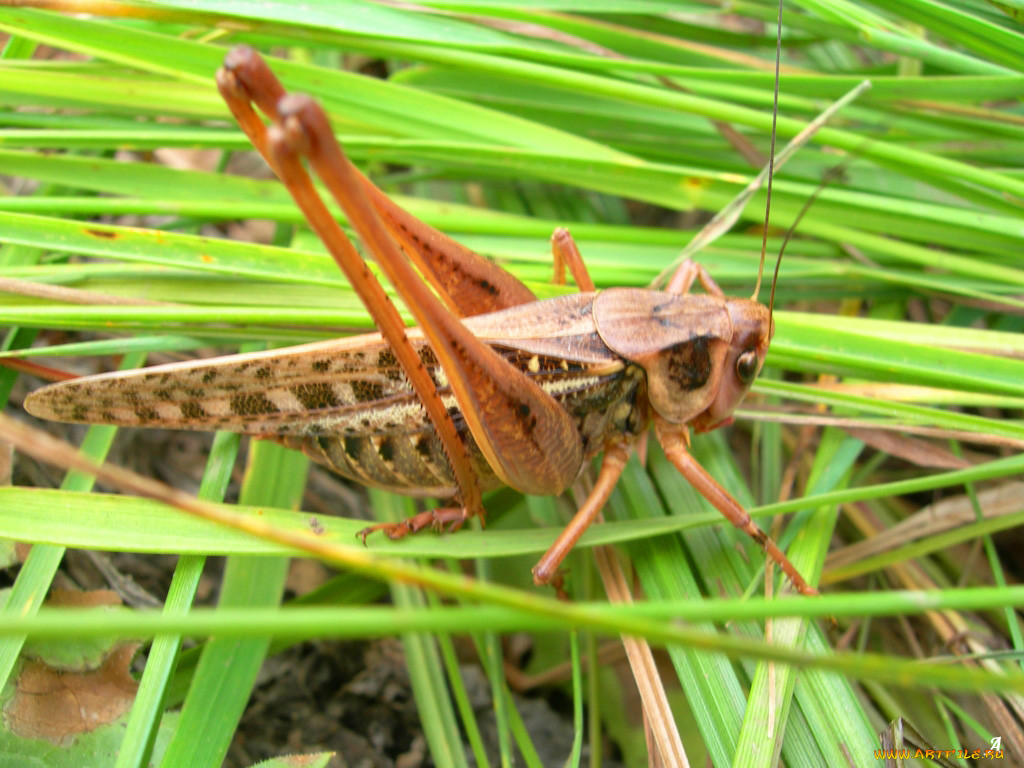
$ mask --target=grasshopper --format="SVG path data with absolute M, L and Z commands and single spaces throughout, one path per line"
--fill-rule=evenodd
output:
M 753 298 L 726 297 L 707 272 L 689 259 L 680 266 L 664 291 L 617 287 L 597 292 L 569 232 L 558 229 L 552 239 L 556 277 L 569 268 L 581 292 L 540 302 L 516 277 L 408 214 L 355 168 L 336 142 L 323 109 L 308 96 L 288 94 L 259 54 L 241 46 L 230 51 L 217 75 L 218 87 L 238 123 L 288 189 L 374 319 L 380 333 L 287 348 L 87 377 L 51 385 L 28 396 L 24 406 L 33 415 L 58 421 L 197 429 L 225 429 L 282 442 L 356 482 L 410 494 L 453 499 L 451 506 L 418 514 L 403 522 L 372 525 L 359 533 L 363 539 L 378 530 L 395 540 L 428 527 L 455 531 L 471 516 L 483 517 L 482 492 L 504 484 L 529 494 L 561 494 L 599 452 L 604 455 L 593 491 L 532 571 L 537 585 L 557 582 L 560 563 L 604 505 L 626 463 L 629 448 L 652 426 L 667 456 L 692 485 L 733 524 L 754 538 L 802 594 L 818 594 L 741 507 L 688 453 L 690 426 L 700 433 L 726 424 L 760 371 L 774 330 L 770 309 Z M 419 325 L 410 330 L 315 189 L 303 158 L 322 180 Z M 705 293 L 689 292 L 697 282 Z M 270 119 L 266 126 L 254 106 Z

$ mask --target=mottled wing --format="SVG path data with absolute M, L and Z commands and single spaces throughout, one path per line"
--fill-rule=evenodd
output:
M 426 419 L 390 349 L 376 333 L 363 336 L 266 351 L 92 376 L 51 385 L 31 394 L 24 403 L 27 411 L 38 417 L 64 422 L 205 430 L 226 430 L 263 437 L 372 434 L 422 430 Z M 575 300 L 583 309 L 565 312 L 573 297 L 565 297 L 468 319 L 467 325 L 479 324 L 481 337 L 492 344 L 501 339 L 504 356 L 521 369 L 549 378 L 563 376 L 562 389 L 578 379 L 581 367 L 612 370 L 621 367 L 595 337 L 589 299 Z M 409 334 L 444 397 L 448 381 L 418 331 L 411 329 Z M 543 357 L 559 350 L 558 334 L 573 340 L 576 354 L 569 354 L 564 366 Z
M 409 401 L 407 384 L 389 348 L 375 334 L 262 352 L 92 376 L 54 384 L 29 395 L 24 406 L 33 415 L 57 421 L 208 430 L 222 429 L 260 436 L 343 433 L 357 426 L 364 430 L 375 427 L 364 412 L 367 403 L 383 403 L 395 397 Z M 406 413 L 418 422 L 421 418 L 419 406 L 410 400 L 404 408 L 388 409 L 395 416 Z

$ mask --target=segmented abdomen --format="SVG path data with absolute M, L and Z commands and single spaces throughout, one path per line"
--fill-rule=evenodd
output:
M 363 484 L 413 495 L 447 497 L 455 494 L 455 479 L 438 436 L 423 416 L 420 421 L 377 431 L 358 432 L 342 435 L 283 436 L 278 439 L 286 445 L 300 450 L 339 474 Z M 624 366 L 611 373 L 591 374 L 582 366 L 567 365 L 563 360 L 530 356 L 527 361 L 515 360 L 518 351 L 498 348 L 499 352 L 530 373 L 574 419 L 582 441 L 585 459 L 597 455 L 611 437 L 637 435 L 646 427 L 647 417 L 640 403 L 643 374 L 636 366 Z M 498 487 L 501 483 L 481 453 L 449 391 L 442 387 L 441 392 L 483 490 Z M 395 424 L 385 414 L 391 409 L 419 408 L 410 394 L 390 401 L 374 403 L 363 415 L 367 420 Z

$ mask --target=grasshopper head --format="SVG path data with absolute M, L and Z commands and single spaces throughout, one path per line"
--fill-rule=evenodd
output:
M 697 432 L 705 432 L 731 423 L 733 411 L 743 399 L 762 367 L 774 330 L 774 326 L 769 308 L 753 299 L 737 298 L 727 298 L 726 305 L 733 329 L 724 360 L 721 377 L 718 387 L 708 407 L 689 422 Z

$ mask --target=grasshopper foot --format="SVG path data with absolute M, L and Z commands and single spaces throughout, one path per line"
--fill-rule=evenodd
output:
M 451 533 L 459 530 L 469 516 L 469 512 L 464 508 L 450 507 L 425 511 L 412 516 L 403 521 L 396 523 L 382 523 L 369 526 L 356 533 L 365 546 L 367 536 L 381 530 L 389 539 L 396 540 L 403 538 L 408 535 L 417 533 L 429 527 L 434 531 Z
M 532 572 L 534 576 L 534 582 L 536 586 L 549 586 L 554 590 L 556 598 L 562 601 L 570 602 L 570 598 L 568 593 L 565 588 L 565 576 L 568 571 L 560 567 L 550 575 L 538 575 L 538 567 L 534 567 Z

